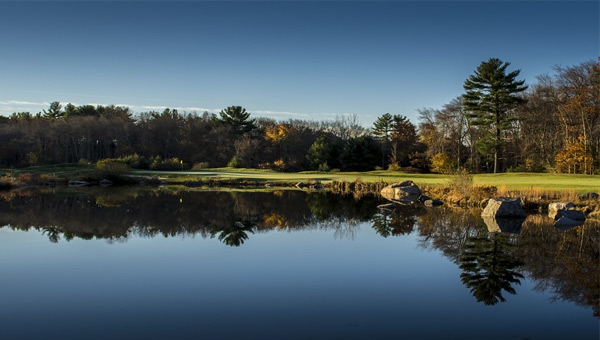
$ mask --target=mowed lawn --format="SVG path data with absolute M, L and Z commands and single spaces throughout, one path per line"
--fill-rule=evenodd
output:
M 412 180 L 418 184 L 446 184 L 451 176 L 436 174 L 416 174 L 391 171 L 345 172 L 324 173 L 316 172 L 299 172 L 285 173 L 269 170 L 222 168 L 217 169 L 174 171 L 133 170 L 132 175 L 151 175 L 166 178 L 173 182 L 211 178 L 217 178 L 228 179 L 233 178 L 274 182 L 319 181 L 323 182 L 338 181 L 353 181 L 357 180 L 373 182 L 378 181 L 394 182 L 406 180 Z M 479 174 L 473 175 L 474 183 L 482 185 L 504 186 L 508 189 L 527 189 L 531 188 L 549 190 L 573 190 L 579 192 L 591 191 L 600 192 L 600 175 L 578 175 L 534 173 L 503 173 L 501 174 Z M 38 174 L 50 174 L 61 177 L 74 178 L 96 171 L 93 165 L 67 164 L 46 166 L 37 166 L 15 170 L 7 169 L 0 169 L 0 175 L 10 173 L 17 175 L 25 173 Z
M 299 172 L 285 173 L 266 170 L 221 168 L 198 171 L 135 171 L 134 173 L 154 175 L 168 177 L 173 180 L 186 180 L 196 178 L 241 178 L 251 180 L 258 180 L 275 182 L 279 181 L 286 182 L 316 180 L 324 182 L 336 181 L 380 181 L 393 182 L 407 180 L 412 180 L 418 184 L 442 184 L 447 183 L 451 176 L 436 174 L 417 174 L 388 171 L 350 172 L 323 173 L 315 172 Z M 508 189 L 519 189 L 538 188 L 550 190 L 600 191 L 600 175 L 578 175 L 534 173 L 505 173 L 501 174 L 479 174 L 473 175 L 474 183 L 482 185 L 504 186 Z

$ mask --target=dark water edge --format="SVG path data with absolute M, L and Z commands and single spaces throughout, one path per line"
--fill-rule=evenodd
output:
M 568 230 L 557 230 L 546 216 L 530 214 L 520 227 L 511 227 L 512 233 L 491 232 L 476 209 L 398 207 L 392 211 L 376 209 L 382 202 L 373 196 L 357 200 L 324 192 L 280 191 L 269 192 L 179 191 L 122 188 L 80 189 L 22 192 L 0 198 L 0 264 L 3 307 L 0 316 L 8 326 L 0 328 L 0 338 L 15 339 L 44 338 L 276 338 L 326 338 L 355 339 L 407 337 L 417 339 L 551 339 L 555 338 L 598 339 L 600 260 L 600 224 L 592 221 Z

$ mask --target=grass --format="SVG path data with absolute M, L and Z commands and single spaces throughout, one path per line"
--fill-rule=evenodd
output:
M 182 183 L 186 181 L 198 179 L 244 179 L 252 181 L 271 182 L 296 182 L 319 181 L 326 183 L 334 181 L 354 181 L 358 180 L 366 182 L 396 182 L 410 179 L 420 185 L 429 185 L 446 184 L 451 177 L 447 175 L 433 174 L 416 174 L 391 171 L 347 172 L 322 173 L 313 171 L 285 173 L 269 170 L 225 168 L 213 168 L 215 169 L 179 171 L 164 171 L 134 170 L 131 174 L 157 176 L 164 178 L 173 183 Z M 525 190 L 529 191 L 548 190 L 583 192 L 600 192 L 600 176 L 559 174 L 531 173 L 504 173 L 500 174 L 477 174 L 473 175 L 474 184 L 494 186 L 502 190 Z M 95 166 L 76 164 L 57 164 L 59 165 L 35 166 L 16 170 L 6 169 L 0 169 L 0 176 L 9 173 L 15 175 L 27 173 L 53 175 L 57 177 L 73 178 L 95 173 Z
M 436 174 L 416 174 L 391 171 L 349 172 L 323 173 L 311 171 L 305 172 L 282 173 L 268 170 L 222 168 L 197 171 L 134 171 L 134 173 L 155 175 L 168 178 L 169 181 L 182 182 L 194 178 L 204 178 L 217 177 L 225 179 L 236 178 L 242 178 L 250 180 L 258 180 L 274 182 L 288 182 L 312 180 L 327 183 L 334 181 L 351 181 L 360 180 L 366 182 L 395 182 L 411 179 L 417 184 L 426 185 L 446 184 L 451 176 Z M 600 191 L 600 176 L 538 173 L 504 173 L 500 174 L 473 174 L 474 185 L 488 185 L 511 190 L 572 190 L 577 192 Z

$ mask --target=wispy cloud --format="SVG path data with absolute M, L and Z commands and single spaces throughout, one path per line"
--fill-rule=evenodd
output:
M 312 115 L 305 113 L 300 113 L 284 111 L 280 111 L 262 110 L 247 110 L 250 112 L 258 115 L 265 116 L 294 116 L 305 117 L 309 117 Z
M 248 112 L 255 116 L 260 116 L 276 118 L 285 118 L 296 117 L 306 119 L 321 119 L 329 117 L 354 115 L 351 113 L 338 113 L 322 112 L 306 113 L 287 111 L 268 110 L 260 109 L 255 110 L 248 108 Z M 45 108 L 49 107 L 50 102 L 37 102 L 18 100 L 0 100 L 0 115 L 9 115 L 14 112 L 26 111 L 33 112 L 38 112 Z M 134 104 L 121 103 L 114 106 L 127 107 L 134 112 L 157 111 L 161 111 L 169 108 L 184 112 L 194 112 L 201 113 L 205 112 L 214 113 L 218 113 L 222 109 L 209 108 L 193 106 L 177 106 L 155 105 L 138 105 Z M 101 105 L 105 106 L 114 104 L 109 104 L 98 102 L 93 102 L 81 103 L 71 102 L 74 105 Z M 62 102 L 63 106 L 70 102 Z
M 0 101 L 0 105 L 18 105 L 37 106 L 48 106 L 51 104 L 47 102 L 34 102 L 28 101 L 12 100 L 8 100 L 6 101 Z
M 34 90 L 23 91 L 26 93 L 45 94 L 67 96 L 73 96 L 93 98 L 121 99 L 128 100 L 140 100 L 151 101 L 170 102 L 174 100 L 156 98 L 134 97 L 118 96 L 103 95 L 87 94 L 80 93 L 62 92 L 38 91 Z M 190 103 L 193 101 L 185 101 L 177 100 L 179 102 L 183 102 Z

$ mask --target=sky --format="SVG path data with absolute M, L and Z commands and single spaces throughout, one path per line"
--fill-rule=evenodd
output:
M 338 115 L 356 114 L 365 126 L 384 113 L 401 114 L 416 122 L 419 108 L 438 108 L 463 93 L 462 84 L 481 62 L 493 57 L 512 63 L 508 70 L 521 69 L 520 78 L 532 85 L 539 74 L 552 74 L 554 65 L 571 66 L 600 57 L 600 3 L 596 1 L 579 2 L 569 1 L 490 1 L 286 2 L 58 2 L 0 2 L 0 115 L 21 111 L 39 112 L 53 101 L 77 104 L 126 105 L 136 112 L 174 108 L 188 112 L 217 111 L 231 105 L 242 105 L 254 116 L 316 120 L 331 119 Z

